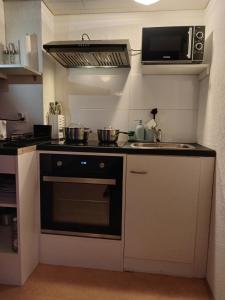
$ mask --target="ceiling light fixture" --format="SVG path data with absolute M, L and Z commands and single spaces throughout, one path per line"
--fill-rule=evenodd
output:
M 135 2 L 145 5 L 150 5 L 158 2 L 161 0 L 134 0 Z

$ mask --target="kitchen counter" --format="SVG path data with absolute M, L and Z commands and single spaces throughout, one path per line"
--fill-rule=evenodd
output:
M 162 155 L 185 156 L 191 156 L 212 157 L 216 157 L 216 152 L 209 148 L 202 146 L 198 144 L 190 144 L 196 147 L 193 149 L 162 149 L 164 148 L 156 149 L 142 149 L 132 148 L 130 143 L 122 143 L 106 145 L 99 145 L 98 142 L 93 141 L 89 141 L 89 143 L 85 145 L 83 144 L 69 144 L 62 141 L 50 141 L 52 142 L 47 142 L 37 145 L 37 150 L 48 151 L 54 151 L 77 152 L 87 152 L 110 153 L 133 154 L 143 155 L 141 154 L 147 155 L 145 154 L 156 155 Z
M 35 151 L 38 144 L 40 144 L 44 142 L 42 141 L 38 141 L 17 143 L 13 143 L 4 141 L 0 141 L 0 155 L 19 155 L 28 152 Z
M 86 152 L 109 153 L 114 153 L 138 155 L 160 155 L 183 156 L 193 156 L 212 157 L 216 157 L 216 152 L 211 149 L 198 144 L 190 144 L 196 147 L 193 149 L 165 149 L 161 148 L 149 149 L 140 149 L 131 147 L 131 143 L 125 142 L 120 142 L 117 144 L 108 144 L 100 145 L 95 141 L 90 141 L 87 145 L 81 144 L 68 144 L 61 141 L 35 141 L 31 142 L 15 143 L 13 144 L 5 142 L 0 142 L 0 155 L 18 155 L 27 152 L 36 150 L 49 151 L 77 152 Z

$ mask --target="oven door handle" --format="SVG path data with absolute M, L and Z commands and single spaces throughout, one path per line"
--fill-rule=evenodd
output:
M 192 41 L 193 33 L 193 29 L 194 28 L 190 27 L 188 33 L 188 51 L 187 55 L 186 55 L 188 59 L 191 59 L 192 47 Z
M 108 185 L 116 185 L 116 179 L 110 179 L 92 178 L 88 178 L 70 177 L 66 177 L 48 176 L 43 176 L 43 181 L 45 182 L 49 182 L 68 183 L 74 183 L 87 184 L 91 184 Z

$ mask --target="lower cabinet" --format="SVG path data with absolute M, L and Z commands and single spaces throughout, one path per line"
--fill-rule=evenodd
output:
M 127 162 L 126 196 L 124 270 L 137 271 L 181 276 L 196 277 L 205 277 L 206 271 L 209 228 L 212 192 L 214 165 L 214 158 L 171 156 L 147 156 L 127 155 Z

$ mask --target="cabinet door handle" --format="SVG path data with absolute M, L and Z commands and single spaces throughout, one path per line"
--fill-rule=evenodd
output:
M 145 171 L 132 171 L 134 170 L 130 171 L 130 173 L 140 175 L 145 175 L 149 173 Z

